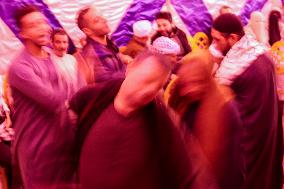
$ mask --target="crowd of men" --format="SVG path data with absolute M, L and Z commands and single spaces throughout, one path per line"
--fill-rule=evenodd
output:
M 282 158 L 283 142 L 281 117 L 282 113 L 282 104 L 278 97 L 274 62 L 270 55 L 268 46 L 258 41 L 255 35 L 246 31 L 240 20 L 227 6 L 214 21 L 211 29 L 212 43 L 210 50 L 192 51 L 185 33 L 173 24 L 171 13 L 162 11 L 156 15 L 157 32 L 153 33 L 151 23 L 146 20 L 137 21 L 133 26 L 133 37 L 127 46 L 120 48 L 109 38 L 110 29 L 106 19 L 93 7 L 86 7 L 78 12 L 77 24 L 87 37 L 82 41 L 84 45 L 74 55 L 66 54 L 69 44 L 68 34 L 62 29 L 52 29 L 43 13 L 34 5 L 28 5 L 16 11 L 15 18 L 24 46 L 11 63 L 7 73 L 7 82 L 11 93 L 6 101 L 10 111 L 12 132 L 13 138 L 10 146 L 0 141 L 0 164 L 6 168 L 10 187 L 16 189 L 71 189 L 75 188 L 90 189 L 253 189 L 282 189 Z M 168 99 L 164 97 L 168 90 Z

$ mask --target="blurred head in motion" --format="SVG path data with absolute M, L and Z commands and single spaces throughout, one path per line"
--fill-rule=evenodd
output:
M 184 112 L 186 107 L 190 104 L 199 101 L 203 100 L 210 91 L 210 90 L 215 84 L 211 75 L 212 69 L 212 60 L 210 55 L 208 51 L 202 50 L 202 51 L 188 55 L 183 59 L 182 64 L 177 74 L 178 78 L 174 87 L 173 92 L 170 98 L 169 104 L 180 113 Z
M 185 62 L 181 67 L 177 75 L 178 77 L 176 85 L 173 90 L 173 95 L 170 97 L 169 104 L 178 114 L 182 123 L 180 127 L 185 137 L 185 141 L 188 146 L 189 152 L 192 148 L 192 136 L 197 140 L 208 162 L 210 169 L 217 181 L 220 188 L 231 188 L 232 184 L 237 188 L 241 187 L 243 182 L 243 168 L 242 155 L 239 142 L 241 135 L 241 121 L 236 106 L 229 103 L 231 99 L 227 100 L 222 92 L 220 91 L 211 74 L 211 70 L 207 63 L 208 59 L 201 54 L 194 57 L 188 57 Z M 201 161 L 203 158 L 197 158 Z M 222 142 L 222 148 L 220 145 Z
M 37 7 L 30 5 L 28 5 L 16 11 L 15 16 L 16 23 L 20 31 L 19 34 L 20 36 L 26 43 L 29 42 L 35 45 L 40 47 L 49 44 L 50 40 L 51 27 L 49 26 L 47 18 L 40 11 Z
M 131 109 L 135 110 L 147 104 L 155 98 L 164 85 L 168 78 L 170 73 L 171 67 L 169 60 L 164 57 L 160 55 L 149 52 L 146 52 L 139 55 L 134 61 L 134 62 L 128 65 L 126 73 L 126 77 L 120 89 L 116 99 L 117 102 L 123 103 L 119 105 Z

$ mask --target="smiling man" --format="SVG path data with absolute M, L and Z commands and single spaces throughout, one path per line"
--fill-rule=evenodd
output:
M 172 19 L 172 15 L 168 12 L 159 12 L 156 16 L 157 31 L 151 39 L 152 43 L 158 38 L 162 36 L 170 38 L 174 41 L 179 44 L 180 48 L 180 51 L 178 55 L 178 60 L 179 60 L 184 56 L 190 52 L 191 52 L 191 49 L 188 43 L 188 41 L 186 35 L 182 30 L 175 26 Z
M 68 48 L 69 44 L 68 37 L 67 33 L 62 29 L 56 29 L 52 32 L 51 39 L 53 48 L 53 52 L 51 57 L 56 66 L 57 70 L 58 71 L 64 86 L 66 89 L 67 93 L 67 97 L 70 98 L 79 88 L 82 84 L 81 80 L 79 76 L 78 67 L 76 59 L 71 55 L 67 53 Z
M 28 5 L 16 11 L 15 18 L 20 31 L 20 35 L 24 44 L 24 48 L 20 51 L 18 56 L 12 61 L 8 74 L 9 82 L 12 92 L 12 96 L 14 100 L 14 106 L 15 110 L 12 119 L 13 126 L 15 130 L 15 136 L 12 153 L 13 161 L 13 170 L 14 174 L 13 181 L 14 188 L 21 188 L 38 189 L 67 187 L 71 184 L 73 177 L 73 162 L 72 149 L 73 133 L 68 121 L 65 109 L 65 100 L 67 96 L 66 90 L 59 83 L 60 78 L 52 61 L 48 53 L 43 50 L 43 46 L 49 44 L 50 40 L 50 33 L 51 29 L 45 16 L 36 7 Z
M 82 50 L 82 54 L 88 66 L 92 69 L 93 73 L 94 81 L 98 83 L 110 80 L 116 78 L 125 78 L 125 65 L 121 59 L 121 55 L 118 48 L 111 39 L 109 39 L 108 35 L 110 32 L 110 28 L 106 19 L 95 7 L 87 7 L 79 11 L 77 19 L 77 24 L 80 29 L 84 32 L 87 37 L 87 43 Z

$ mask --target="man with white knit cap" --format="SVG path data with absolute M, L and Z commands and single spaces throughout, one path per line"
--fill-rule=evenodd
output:
M 152 25 L 150 21 L 146 20 L 142 20 L 135 22 L 133 25 L 133 36 L 129 43 L 128 43 L 124 52 L 122 53 L 130 56 L 133 58 L 134 58 L 140 53 L 147 49 L 148 47 L 147 42 L 148 44 L 150 33 L 151 35 L 152 29 Z
M 178 65 L 177 56 L 180 52 L 180 47 L 178 43 L 171 39 L 167 37 L 162 36 L 158 38 L 157 38 L 150 47 L 150 50 L 155 53 L 162 54 L 168 57 L 171 61 L 173 68 L 173 73 L 175 73 L 179 66 Z

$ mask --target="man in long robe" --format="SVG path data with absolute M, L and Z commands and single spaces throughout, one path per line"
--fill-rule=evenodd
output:
M 240 117 L 236 105 L 230 96 L 223 94 L 211 75 L 211 66 L 206 63 L 208 56 L 195 56 L 193 53 L 193 56 L 185 57 L 182 66 L 178 72 L 177 77 L 169 103 L 178 113 L 180 115 L 182 122 L 181 127 L 184 132 L 184 136 L 188 147 L 188 152 L 191 153 L 192 149 L 192 137 L 196 140 L 200 146 L 207 162 L 208 168 L 212 173 L 217 181 L 219 189 L 239 189 L 243 186 L 244 166 L 243 155 L 241 145 L 242 127 Z M 200 159 L 198 155 L 196 155 L 196 159 Z
M 159 100 L 158 95 L 159 91 L 163 86 L 169 75 L 171 66 L 168 60 L 156 58 L 159 56 L 141 54 L 128 69 L 125 80 L 117 80 L 106 83 L 88 87 L 79 91 L 71 101 L 70 106 L 79 116 L 79 122 L 78 139 L 80 151 L 79 152 L 79 183 L 82 188 L 126 189 L 137 188 L 158 189 L 197 188 L 195 189 L 211 188 L 215 188 L 215 184 L 214 180 L 208 181 L 199 180 L 199 174 L 205 174 L 201 168 L 194 167 L 186 152 L 184 144 L 181 138 L 161 101 Z
M 245 34 L 241 22 L 237 16 L 228 13 L 218 16 L 213 24 L 212 32 L 213 42 L 219 51 L 225 56 L 216 72 L 215 77 L 219 84 L 229 86 L 235 94 L 235 98 L 243 124 L 244 132 L 242 141 L 242 145 L 244 150 L 245 165 L 246 169 L 245 174 L 244 189 L 256 188 L 267 189 L 278 189 L 282 188 L 282 150 L 283 146 L 282 127 L 279 118 L 278 100 L 276 88 L 274 64 L 267 52 L 266 47 L 258 42 L 254 37 L 249 34 Z
M 13 180 L 14 188 L 22 188 L 36 189 L 64 187 L 68 188 L 73 178 L 73 159 L 72 155 L 73 137 L 73 129 L 68 123 L 67 114 L 65 114 L 65 102 L 67 95 L 64 88 L 60 87 L 57 73 L 49 55 L 41 48 L 49 42 L 50 28 L 44 15 L 35 6 L 27 6 L 18 10 L 15 17 L 20 29 L 20 35 L 24 42 L 25 46 L 11 64 L 8 74 L 10 87 L 11 87 L 15 111 L 12 118 L 13 126 L 15 130 L 15 138 L 12 151 L 13 159 L 13 169 L 14 175 Z

